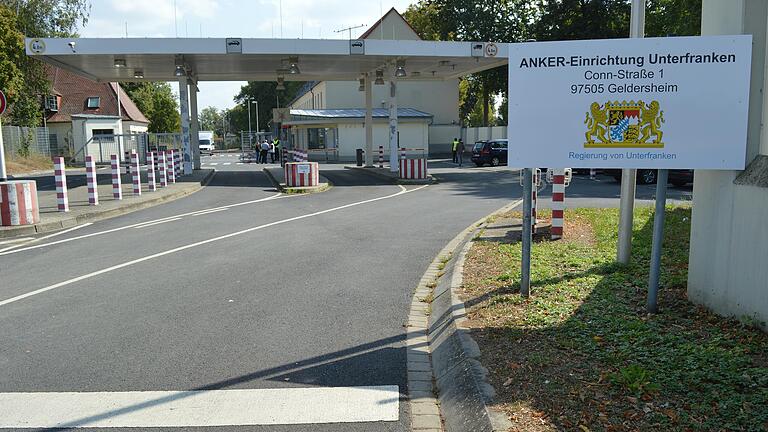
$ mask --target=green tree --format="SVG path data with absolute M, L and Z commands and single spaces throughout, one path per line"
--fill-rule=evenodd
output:
M 303 82 L 292 82 L 285 81 L 285 90 L 277 91 L 275 82 L 248 82 L 233 99 L 239 104 L 228 111 L 234 130 L 248 131 L 248 110 L 245 104 L 249 98 L 258 102 L 259 129 L 264 130 L 274 130 L 271 124 L 272 118 L 272 109 L 274 108 L 287 106 L 293 99 L 304 84 Z M 257 131 L 255 105 L 254 103 L 251 107 L 251 125 L 253 132 Z
M 136 83 L 122 83 L 121 85 L 137 106 L 148 119 L 150 123 L 148 130 L 155 133 L 178 132 L 180 129 L 180 109 L 176 98 L 172 91 L 170 84 L 163 82 L 138 82 Z
M 8 36 L 21 34 L 31 37 L 67 37 L 74 36 L 78 25 L 86 25 L 91 6 L 87 0 L 0 0 L 4 25 L 11 26 L 3 28 L 4 42 L 8 42 Z M 3 43 L 0 47 L 0 57 L 12 61 L 23 76 L 23 85 L 8 96 L 11 109 L 11 121 L 15 124 L 23 126 L 36 126 L 40 124 L 42 116 L 42 98 L 50 92 L 50 84 L 47 79 L 46 70 L 42 62 L 27 56 L 22 42 L 21 48 L 15 43 Z M 13 85 L 12 80 L 1 83 Z
M 214 131 L 215 135 L 223 138 L 224 131 L 223 120 L 225 112 L 217 110 L 215 107 L 210 106 L 205 108 L 200 112 L 199 116 L 200 130 Z
M 408 8 L 404 16 L 423 39 L 440 40 L 514 42 L 523 41 L 531 37 L 540 8 L 538 4 L 530 0 L 420 0 Z M 507 94 L 507 67 L 502 67 L 486 71 L 467 77 L 467 93 L 460 107 L 461 118 L 466 122 L 477 105 L 477 100 L 482 99 L 480 106 L 482 110 L 482 125 L 489 125 L 492 120 L 491 106 L 494 96 L 500 93 Z

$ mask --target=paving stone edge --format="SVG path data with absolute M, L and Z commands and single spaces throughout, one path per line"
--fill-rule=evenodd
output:
M 471 244 L 471 236 L 486 225 L 488 218 L 512 210 L 523 202 L 517 201 L 507 205 L 476 221 L 457 235 L 438 253 L 425 272 L 416 288 L 412 301 L 408 320 L 406 344 L 407 354 L 408 383 L 412 431 L 460 431 L 471 430 L 506 431 L 512 425 L 504 415 L 486 408 L 494 389 L 484 380 L 481 366 L 476 359 L 480 354 L 478 346 L 461 324 L 464 320 L 464 306 L 458 296 L 458 290 L 461 286 L 464 257 Z M 433 344 L 437 338 L 441 339 L 452 338 L 458 340 L 463 355 L 462 364 L 469 358 L 474 362 L 469 368 L 461 368 L 457 361 L 437 362 L 433 356 Z M 446 267 L 453 260 L 449 291 L 437 295 L 447 295 L 451 298 L 446 307 L 432 308 L 438 304 L 434 300 L 439 280 L 446 275 Z M 461 373 L 474 384 L 476 391 L 472 392 L 462 388 L 452 379 L 437 379 L 445 376 L 448 371 Z M 476 405 L 484 407 L 485 415 L 478 417 L 477 413 L 466 409 L 460 404 L 453 403 L 457 399 L 470 400 Z M 428 372 L 424 370 L 424 361 L 429 362 Z M 461 247 L 459 255 L 454 258 L 455 252 Z M 452 398 L 443 398 L 444 394 L 451 394 Z M 450 427 L 459 423 L 462 427 Z M 425 387 L 428 378 L 430 385 Z M 443 404 L 454 405 L 449 408 Z M 467 420 L 476 424 L 469 425 Z

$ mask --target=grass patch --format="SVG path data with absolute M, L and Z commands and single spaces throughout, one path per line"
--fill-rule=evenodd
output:
M 768 336 L 752 327 L 753 322 L 723 319 L 689 302 L 686 297 L 688 251 L 691 209 L 686 207 L 668 207 L 658 315 L 646 316 L 645 305 L 653 221 L 651 208 L 636 209 L 632 262 L 625 266 L 615 264 L 618 210 L 586 209 L 567 212 L 565 240 L 536 243 L 532 253 L 532 296 L 526 300 L 519 297 L 520 245 L 475 241 L 466 261 L 463 293 L 474 337 L 481 346 L 483 362 L 498 393 L 495 403 L 508 414 L 517 430 L 534 431 L 573 430 L 608 431 L 713 430 L 768 431 Z
M 14 156 L 16 157 L 6 159 L 6 169 L 8 174 L 14 175 L 44 170 L 52 170 L 53 166 L 52 159 L 47 156 L 36 154 L 32 154 L 27 157 L 22 157 Z

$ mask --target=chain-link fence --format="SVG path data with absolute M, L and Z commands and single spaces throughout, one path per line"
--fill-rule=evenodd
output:
M 14 126 L 2 126 L 2 132 L 3 144 L 6 158 L 11 159 L 40 155 L 49 157 L 56 156 L 60 154 L 56 141 L 51 139 L 51 133 L 50 129 L 42 127 L 33 128 Z

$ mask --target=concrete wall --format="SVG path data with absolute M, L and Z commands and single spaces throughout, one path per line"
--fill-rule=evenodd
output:
M 473 144 L 474 142 L 482 140 L 499 139 L 507 138 L 507 126 L 495 126 L 493 127 L 474 127 L 465 129 L 464 142 L 467 144 Z
M 764 325 L 768 320 L 768 233 L 768 188 L 757 184 L 735 184 L 739 171 L 707 171 L 697 170 L 695 175 L 688 290 L 688 295 L 691 300 L 726 316 L 749 317 Z M 746 162 L 751 164 L 759 154 L 768 154 L 768 134 L 761 126 L 767 100 L 762 91 L 765 85 L 766 30 L 768 17 L 768 3 L 763 0 L 734 0 L 726 2 L 715 0 L 703 0 L 702 35 L 729 34 L 752 34 L 754 39 Z M 755 177 L 766 176 L 768 172 L 761 172 Z
M 359 123 L 338 124 L 339 138 L 339 158 L 342 160 L 354 160 L 356 149 L 365 147 L 365 134 L 363 125 Z M 429 150 L 428 133 L 428 125 L 424 122 L 399 122 L 400 144 L 401 147 L 414 148 L 425 148 L 428 153 Z M 385 159 L 388 158 L 389 153 L 388 149 L 389 145 L 388 125 L 383 122 L 376 122 L 373 127 L 374 159 L 374 165 L 378 161 L 378 146 L 383 144 L 385 153 Z
M 454 138 L 462 138 L 462 128 L 457 125 L 431 125 L 429 129 L 429 137 L 430 155 L 445 155 L 451 153 L 452 143 Z

